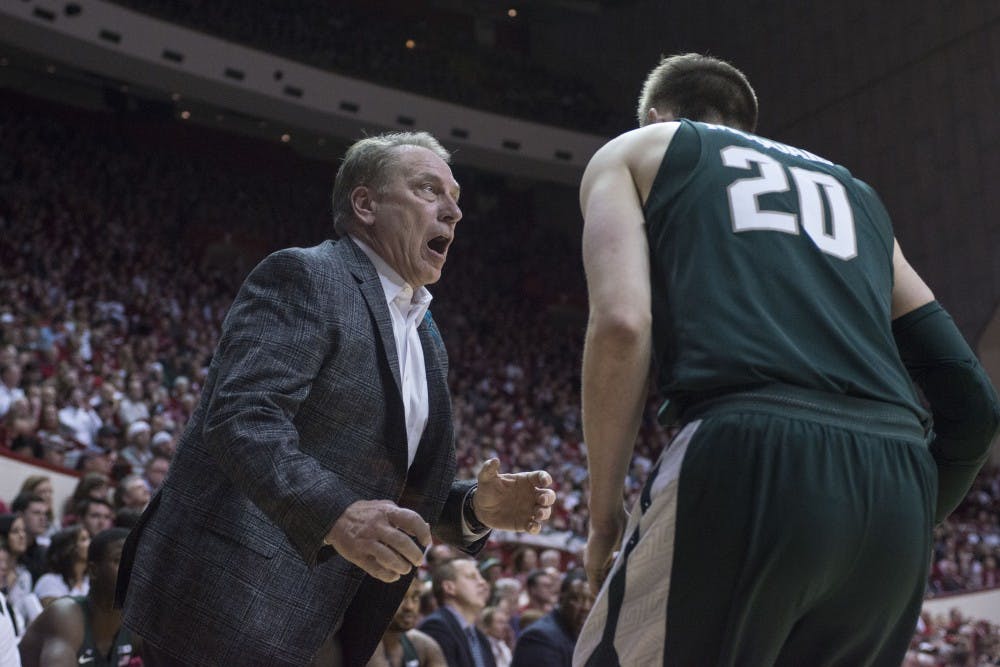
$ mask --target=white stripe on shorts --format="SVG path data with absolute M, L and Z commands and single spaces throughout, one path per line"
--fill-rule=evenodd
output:
M 624 547 L 612 567 L 581 631 L 574 653 L 573 667 L 584 667 L 601 642 L 609 616 L 608 588 L 610 583 L 621 569 L 625 568 L 625 591 L 613 636 L 614 649 L 622 667 L 649 667 L 662 664 L 667 627 L 666 612 L 673 558 L 679 472 L 690 441 L 700 424 L 700 420 L 687 424 L 661 455 L 658 470 L 650 488 L 650 506 L 643 512 L 641 496 L 633 508 L 623 539 L 627 541 L 637 532 L 638 539 L 626 560 Z

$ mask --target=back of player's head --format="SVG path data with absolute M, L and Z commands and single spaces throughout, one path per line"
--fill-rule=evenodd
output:
M 649 110 L 654 107 L 661 113 L 672 112 L 675 118 L 685 118 L 698 121 L 717 122 L 752 133 L 756 129 L 758 109 L 756 95 L 745 75 L 727 62 L 712 57 L 693 53 L 665 57 L 648 75 L 639 98 L 638 113 L 639 126 L 649 123 Z
M 125 528 L 114 527 L 102 531 L 92 539 L 88 548 L 87 560 L 91 563 L 101 563 L 107 556 L 108 550 L 113 543 L 125 540 L 128 536 L 130 531 Z

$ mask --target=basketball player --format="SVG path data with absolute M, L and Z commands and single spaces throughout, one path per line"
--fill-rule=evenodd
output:
M 20 657 L 24 667 L 70 667 L 78 665 L 92 667 L 113 667 L 129 665 L 133 657 L 139 655 L 141 648 L 128 630 L 122 626 L 122 611 L 113 607 L 115 587 L 122 549 L 129 530 L 122 528 L 111 528 L 101 532 L 91 541 L 88 551 L 88 572 L 91 584 L 88 595 L 80 597 L 65 597 L 55 601 L 30 625 L 20 643 Z
M 419 620 L 420 601 L 423 584 L 416 576 L 412 581 L 398 609 L 366 667 L 447 667 L 447 662 L 438 643 L 432 637 L 414 628 Z
M 639 104 L 640 128 L 612 140 L 593 157 L 582 180 L 583 248 L 591 306 L 583 364 L 583 418 L 591 485 L 587 571 L 593 585 L 603 585 L 577 645 L 574 665 L 900 665 L 920 610 L 934 526 L 958 504 L 981 466 L 1000 422 L 997 394 L 961 334 L 899 250 L 888 215 L 873 190 L 842 167 L 807 151 L 756 136 L 757 98 L 742 72 L 717 59 L 689 54 L 666 58 L 649 75 Z M 651 358 L 660 390 L 670 401 L 665 415 L 683 426 L 652 471 L 630 518 L 622 507 L 623 484 L 640 420 Z M 911 383 L 908 369 L 931 403 L 936 435 Z

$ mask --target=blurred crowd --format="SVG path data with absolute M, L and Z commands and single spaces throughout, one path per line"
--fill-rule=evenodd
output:
M 111 525 L 130 526 L 168 473 L 171 457 L 199 396 L 221 322 L 242 276 L 265 252 L 286 245 L 310 245 L 329 236 L 328 194 L 334 166 L 306 162 L 283 148 L 223 137 L 184 126 L 70 110 L 5 94 L 0 109 L 0 433 L 0 448 L 80 475 L 77 488 L 65 505 L 54 504 L 51 481 L 43 476 L 26 478 L 18 493 L 0 499 L 0 577 L 21 631 L 46 603 L 67 592 L 86 592 L 86 555 L 89 539 Z M 456 168 L 465 213 L 441 283 L 433 286 L 435 317 L 448 344 L 460 476 L 473 477 L 477 462 L 498 455 L 505 469 L 546 469 L 553 475 L 558 501 L 543 538 L 560 547 L 587 533 L 587 474 L 578 403 L 585 297 L 574 224 L 542 219 L 536 199 L 558 186 L 513 184 L 503 178 Z M 518 637 L 527 625 L 560 608 L 565 593 L 566 617 L 587 603 L 565 575 L 581 564 L 577 552 L 494 542 L 475 564 L 489 588 L 476 614 L 498 657 L 515 657 Z M 1000 468 L 984 472 L 960 508 L 937 529 L 928 596 L 1000 587 Z M 954 616 L 946 621 L 924 617 L 910 656 L 914 665 L 997 664 L 997 626 Z M 670 436 L 653 421 L 659 399 L 652 395 L 627 481 L 633 496 Z M 428 582 L 420 617 L 433 614 L 435 592 Z
M 539 67 L 528 55 L 530 25 L 518 24 L 506 15 L 507 7 L 497 5 L 494 16 L 478 18 L 467 13 L 400 3 L 389 12 L 396 20 L 386 20 L 387 11 L 377 3 L 341 2 L 333 4 L 319 0 L 258 0 L 254 2 L 182 0 L 114 0 L 126 7 L 297 61 L 353 77 L 467 106 L 535 122 L 611 136 L 626 128 L 612 126 L 612 114 L 600 100 L 589 83 L 562 76 Z M 508 32 L 517 33 L 512 40 L 502 38 Z

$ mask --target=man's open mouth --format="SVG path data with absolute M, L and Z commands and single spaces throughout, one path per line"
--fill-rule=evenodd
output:
M 450 243 L 450 238 L 442 235 L 443 236 L 438 236 L 430 240 L 427 245 L 433 251 L 438 254 L 445 254 Z

